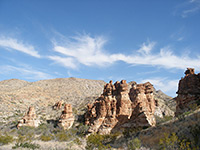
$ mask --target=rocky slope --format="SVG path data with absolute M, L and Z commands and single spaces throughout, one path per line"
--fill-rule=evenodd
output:
M 57 102 L 62 101 L 64 106 L 64 103 L 71 104 L 74 110 L 79 110 L 85 108 L 89 102 L 91 102 L 98 98 L 102 93 L 103 88 L 106 83 L 100 80 L 93 80 L 73 78 L 57 78 L 59 79 L 43 80 L 35 82 L 29 82 L 21 80 L 16 79 L 6 80 L 0 82 L 0 124 L 18 120 L 22 117 L 30 106 L 34 106 L 39 118 L 40 118 L 44 121 L 48 119 L 53 119 L 58 118 L 61 113 L 61 109 L 56 111 L 57 110 L 52 110 L 52 106 L 56 104 Z M 163 116 L 162 114 L 167 115 L 173 115 L 173 112 L 168 104 L 173 99 L 165 95 L 161 92 L 155 92 L 155 97 L 157 100 L 157 104 L 156 110 L 158 109 L 160 111 L 155 111 L 156 115 Z M 128 88 L 130 90 L 132 83 L 130 81 Z
M 23 116 L 29 106 L 34 106 L 37 113 L 39 117 L 43 117 L 45 119 L 52 119 L 59 116 L 61 114 L 61 110 L 57 111 L 52 111 L 52 106 L 57 102 L 61 100 L 63 101 L 63 103 L 71 104 L 74 109 L 82 108 L 87 105 L 88 102 L 93 100 L 97 98 L 100 94 L 104 86 L 105 82 L 100 80 L 92 80 L 73 78 L 61 78 L 57 79 L 45 80 L 34 82 L 29 82 L 21 80 L 16 79 L 6 80 L 0 82 L 0 118 L 1 122 L 5 122 L 13 121 L 20 118 L 15 118 L 18 116 Z

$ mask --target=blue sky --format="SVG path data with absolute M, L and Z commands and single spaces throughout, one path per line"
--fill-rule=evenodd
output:
M 175 96 L 179 79 L 184 76 L 184 72 L 187 67 L 194 67 L 196 72 L 200 72 L 200 0 L 151 0 L 153 1 L 145 0 L 125 0 L 103 0 L 99 1 L 95 0 L 31 0 L 0 0 L 0 80 L 16 78 L 28 81 L 34 81 L 46 79 L 59 78 L 75 77 L 79 78 L 103 80 L 107 82 L 112 79 L 114 81 L 125 79 L 128 81 L 135 81 L 138 83 L 149 81 L 158 89 L 160 89 L 170 96 Z

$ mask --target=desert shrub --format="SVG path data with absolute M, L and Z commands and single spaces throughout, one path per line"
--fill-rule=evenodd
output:
M 91 134 L 87 139 L 87 144 L 86 149 L 88 150 L 92 150 L 98 148 L 96 149 L 102 150 L 107 149 L 111 149 L 111 148 L 110 144 L 106 144 L 105 141 L 107 140 L 107 136 L 98 134 Z
M 144 128 L 138 127 L 137 128 L 135 127 L 131 128 L 124 129 L 123 134 L 125 138 L 131 137 L 132 135 L 137 133 L 143 129 Z
M 81 123 L 80 123 L 77 128 L 77 135 L 81 137 L 85 136 L 88 130 L 89 126 L 85 125 Z
M 136 138 L 132 139 L 132 140 L 128 142 L 128 150 L 136 150 L 136 149 L 141 147 L 141 141 L 137 138 Z
M 22 143 L 26 141 L 28 141 L 28 140 L 25 135 L 18 135 L 17 140 L 16 138 L 16 143 Z
M 27 142 L 23 142 L 25 143 L 16 143 L 15 146 L 12 147 L 12 149 L 16 149 L 22 147 L 20 148 L 25 148 L 32 149 L 33 150 L 41 148 L 40 147 L 40 145 L 38 144 Z
M 185 115 L 187 112 L 184 113 L 177 116 L 178 120 L 181 121 L 185 120 Z
M 69 129 L 71 130 L 57 130 L 55 134 L 54 132 L 55 139 L 58 141 L 69 141 L 74 139 L 76 134 L 76 133 L 74 129 Z
M 200 125 L 197 125 L 193 126 L 190 130 L 190 132 L 192 136 L 192 141 L 191 139 L 192 143 L 192 146 L 198 148 L 200 148 Z
M 83 144 L 82 143 L 79 138 L 75 138 L 74 143 L 78 144 L 79 145 Z
M 176 134 L 177 133 L 172 133 L 171 135 L 168 133 L 164 133 L 164 138 L 160 139 L 159 146 L 160 144 L 160 149 L 165 150 L 178 150 L 176 149 L 183 150 L 191 150 L 191 142 L 188 140 L 184 139 L 180 139 Z
M 20 135 L 27 135 L 34 134 L 35 130 L 35 129 L 36 128 L 27 126 L 24 126 L 20 127 L 20 129 L 18 129 L 17 133 Z
M 36 128 L 35 129 L 35 134 L 39 135 L 42 134 L 49 134 L 55 129 L 53 124 L 41 123 L 43 124 L 41 124 Z
M 13 142 L 14 140 L 12 136 L 8 135 L 0 135 L 0 145 L 5 145 Z
M 166 122 L 173 119 L 173 117 L 171 116 L 165 116 L 162 118 L 156 116 L 156 122 L 158 126 L 160 124 Z
M 73 107 L 73 109 L 72 107 L 73 114 L 77 115 L 78 114 L 78 110 L 77 109 Z
M 53 139 L 53 137 L 50 133 L 49 135 L 42 135 L 40 136 L 40 140 L 45 141 L 49 141 Z

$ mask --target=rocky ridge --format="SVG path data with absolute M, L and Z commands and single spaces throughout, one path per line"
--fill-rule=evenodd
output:
M 180 79 L 179 83 L 179 87 L 177 92 L 178 96 L 176 98 L 176 116 L 177 116 L 185 112 L 190 110 L 199 105 L 200 105 L 200 73 L 196 74 L 195 75 L 194 68 L 187 68 L 187 69 L 185 72 L 185 77 Z
M 88 104 L 88 109 L 85 116 L 85 124 L 90 126 L 88 132 L 97 132 L 101 134 L 108 134 L 116 128 L 127 127 L 138 126 L 136 127 L 143 126 L 155 126 L 156 122 L 154 117 L 155 107 L 155 102 L 153 94 L 153 86 L 148 82 L 143 84 L 139 84 L 133 83 L 129 92 L 128 85 L 124 79 L 120 82 L 117 81 L 113 86 L 112 81 L 104 86 L 103 94 L 92 104 Z

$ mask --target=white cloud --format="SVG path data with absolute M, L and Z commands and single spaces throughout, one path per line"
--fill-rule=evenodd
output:
M 178 91 L 178 86 L 179 80 L 170 80 L 166 78 L 153 78 L 149 79 L 146 79 L 141 81 L 141 83 L 149 82 L 153 84 L 156 89 L 159 90 L 159 89 L 165 93 L 168 93 L 169 95 L 174 97 L 176 94 L 177 89 Z
M 3 75 L 8 74 L 8 75 L 11 74 L 19 74 L 17 75 L 21 76 L 26 79 L 38 80 L 47 79 L 53 78 L 54 77 L 46 73 L 33 69 L 29 66 L 19 67 L 8 65 L 3 65 L 5 66 L 0 66 L 1 72 L 0 74 L 5 74 Z
M 137 51 L 143 54 L 149 54 L 151 50 L 152 50 L 156 43 L 154 42 L 147 41 L 149 42 L 147 43 L 144 42 L 141 46 L 141 48 Z
M 200 8 L 200 0 L 189 0 L 188 2 L 183 5 L 183 9 L 181 13 L 181 15 L 184 19 L 185 18 L 189 16 L 198 12 L 199 12 Z
M 77 67 L 75 63 L 73 58 L 65 58 L 58 56 L 49 56 L 48 58 L 63 66 L 74 69 L 78 68 Z
M 128 64 L 135 65 L 148 65 L 171 69 L 170 68 L 184 69 L 188 67 L 198 68 L 200 68 L 200 60 L 198 55 L 197 58 L 192 58 L 187 55 L 179 56 L 174 54 L 170 48 L 171 47 L 165 47 L 160 49 L 160 52 L 156 53 L 151 52 L 155 47 L 155 42 L 151 42 L 143 43 L 139 49 L 133 54 L 128 55 L 117 53 L 110 54 L 106 52 L 104 48 L 106 41 L 103 37 L 95 37 L 93 38 L 88 35 L 84 35 L 82 36 L 74 37 L 71 41 L 67 41 L 67 44 L 59 44 L 59 45 L 54 43 L 54 51 L 63 57 L 57 55 L 49 56 L 50 59 L 55 61 L 55 62 L 67 67 L 74 69 L 78 68 L 80 64 L 87 66 L 100 66 L 105 67 L 110 65 L 118 61 L 122 61 Z
M 0 47 L 2 47 L 6 48 L 11 49 L 25 53 L 34 57 L 40 58 L 41 57 L 32 45 L 25 44 L 21 42 L 16 39 L 10 38 L 0 37 Z
M 64 58 L 63 58 L 59 56 L 49 56 L 49 58 L 57 62 L 58 63 L 70 68 L 74 68 L 73 69 L 77 68 L 79 64 L 82 64 L 88 66 L 92 66 L 96 65 L 99 66 L 103 66 L 108 65 L 114 62 L 117 56 L 115 55 L 113 56 L 105 52 L 103 48 L 106 41 L 103 37 L 95 37 L 93 38 L 88 35 L 82 35 L 84 36 L 73 37 L 71 41 L 66 41 L 66 44 L 62 45 L 63 46 L 56 44 L 54 41 L 54 51 L 59 53 L 66 57 Z M 112 57 L 112 61 L 111 59 Z

